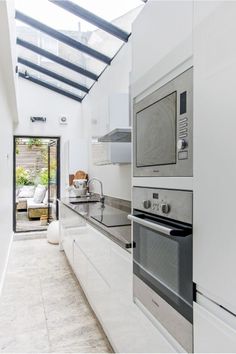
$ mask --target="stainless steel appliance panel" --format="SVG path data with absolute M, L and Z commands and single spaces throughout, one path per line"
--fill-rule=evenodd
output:
M 192 224 L 192 191 L 183 191 L 177 190 L 163 189 L 139 187 L 133 187 L 133 208 L 143 211 L 180 221 L 183 221 L 187 223 Z
M 177 77 L 143 99 L 137 103 L 134 99 L 133 136 L 133 173 L 134 177 L 157 176 L 175 177 L 180 176 L 193 176 L 193 68 L 190 68 Z
M 187 351 L 191 352 L 192 348 L 193 297 L 192 262 L 192 191 L 171 190 L 139 187 L 134 187 L 133 192 L 133 214 L 128 217 L 133 221 L 133 242 L 134 246 L 133 255 L 134 290 L 134 298 L 136 302 L 140 301 L 179 342 Z
M 140 301 L 146 309 L 161 323 L 178 342 L 180 342 L 185 349 L 188 353 L 192 353 L 192 333 L 193 331 L 192 324 L 188 321 L 177 311 L 172 307 L 160 296 L 154 291 L 135 275 L 133 277 L 134 295 L 135 293 L 134 300 L 138 306 Z
M 137 158 L 137 167 L 161 165 L 172 164 L 176 162 L 176 91 L 166 97 L 150 106 L 144 110 L 137 113 L 136 120 L 136 130 L 138 143 L 136 148 Z

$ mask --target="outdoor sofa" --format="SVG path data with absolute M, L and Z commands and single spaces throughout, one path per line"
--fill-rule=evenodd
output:
M 24 186 L 18 189 L 17 188 L 16 197 L 16 201 L 17 211 L 27 210 L 28 218 L 31 219 L 37 219 L 41 217 L 43 215 L 47 215 L 48 213 L 48 194 L 47 189 L 45 186 L 39 185 L 37 187 L 33 186 Z

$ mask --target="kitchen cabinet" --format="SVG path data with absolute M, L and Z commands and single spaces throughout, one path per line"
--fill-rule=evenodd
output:
M 108 338 L 116 352 L 176 352 L 176 350 L 136 305 L 133 301 L 132 294 L 132 255 L 90 225 L 82 223 L 79 215 L 61 203 L 60 210 L 61 220 L 60 218 L 62 243 L 67 257 L 70 257 L 70 262 L 75 274 L 79 281 L 87 297 L 89 302 L 101 324 Z M 69 226 L 71 221 L 74 227 Z
M 74 237 L 80 232 L 81 228 L 82 227 L 86 225 L 84 221 L 84 219 L 64 205 L 63 203 L 59 202 L 60 227 L 60 247 L 65 251 L 67 258 L 69 262 L 73 269 L 74 258 L 73 251 L 73 247 Z
M 231 314 L 221 308 L 217 305 L 213 303 L 207 305 L 195 303 L 194 306 L 194 351 L 197 353 L 236 353 L 236 318 Z
M 116 141 L 108 142 L 99 142 L 95 139 L 92 143 L 91 151 L 92 155 L 92 160 L 95 165 L 120 164 L 131 164 L 131 142 L 114 142 Z M 118 93 L 108 96 L 108 111 L 109 123 L 106 124 L 106 128 L 102 129 L 102 134 L 100 134 L 101 130 L 98 129 L 95 136 L 101 137 L 114 130 L 118 128 L 127 128 L 131 126 L 130 119 L 130 110 L 129 93 Z M 102 118 L 105 120 L 105 117 Z
M 195 17 L 194 40 L 194 154 L 194 182 L 193 269 L 194 281 L 201 293 L 236 314 L 236 279 L 235 275 L 236 263 L 235 251 L 236 243 L 235 207 L 236 181 L 235 153 L 236 149 L 235 133 L 236 129 L 235 108 L 235 82 L 231 79 L 236 77 L 236 49 L 235 40 L 236 24 L 235 20 L 236 10 L 236 3 L 228 1 L 199 2 L 195 0 L 194 11 Z
M 106 95 L 96 102 L 96 105 L 92 107 L 92 119 L 91 132 L 93 137 L 99 137 L 104 135 L 108 133 L 109 131 L 119 127 L 126 127 L 130 126 L 129 101 L 129 96 L 128 92 L 122 92 L 124 93 L 108 94 Z
M 134 98 L 164 78 L 167 74 L 171 73 L 172 77 L 169 77 L 165 83 L 173 78 L 184 70 L 180 67 L 193 56 L 193 42 L 192 38 L 193 20 L 193 1 L 148 1 L 142 11 L 133 23 L 132 28 L 132 71 L 131 75 L 132 85 L 132 93 Z M 178 73 L 174 71 L 177 69 Z
M 74 244 L 74 270 L 93 309 L 101 323 L 112 345 L 116 352 L 154 352 L 158 351 L 165 352 L 173 352 L 174 350 L 156 328 L 132 301 L 132 259 L 131 254 L 124 250 L 101 233 L 88 225 L 76 238 Z

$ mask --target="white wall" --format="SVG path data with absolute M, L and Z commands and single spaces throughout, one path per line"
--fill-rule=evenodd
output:
M 70 173 L 74 173 L 78 169 L 88 170 L 87 157 L 87 142 L 84 138 L 84 131 L 83 120 L 81 114 L 81 104 L 78 102 L 58 94 L 25 80 L 26 79 L 19 78 L 18 85 L 19 95 L 18 93 L 19 109 L 19 122 L 15 129 L 14 133 L 15 135 L 46 136 L 61 136 L 61 157 L 62 155 L 61 176 L 62 180 L 61 187 L 62 196 L 63 195 L 66 183 L 65 178 L 65 158 L 63 155 L 65 142 L 69 140 L 69 167 Z M 33 123 L 29 120 L 31 116 L 43 116 L 47 118 L 46 123 Z M 68 119 L 68 125 L 59 125 L 59 116 L 65 115 Z
M 122 199 L 131 200 L 131 165 L 116 165 L 96 166 L 92 163 L 91 154 L 91 136 L 96 135 L 96 131 L 100 133 L 104 130 L 108 129 L 109 121 L 109 96 L 118 93 L 128 93 L 129 89 L 129 75 L 131 68 L 131 52 L 130 41 L 128 44 L 124 45 L 108 69 L 104 73 L 84 100 L 82 105 L 83 119 L 86 126 L 86 132 L 89 142 L 89 177 L 96 177 L 102 180 L 104 187 L 104 194 Z M 99 186 L 94 185 L 95 191 L 100 192 Z
M 12 178 L 13 156 L 13 146 L 12 142 L 13 122 L 17 120 L 17 108 L 15 86 L 15 79 L 13 71 L 13 61 L 11 44 L 12 40 L 12 33 L 10 33 L 9 22 L 13 22 L 12 13 L 8 12 L 10 8 L 10 3 L 8 5 L 4 1 L 0 1 L 0 33 L 4 35 L 0 35 L 0 121 L 1 126 L 0 133 L 0 215 L 0 292 L 6 267 L 7 259 L 13 233 L 12 228 L 12 205 L 13 195 L 12 186 L 13 182 Z

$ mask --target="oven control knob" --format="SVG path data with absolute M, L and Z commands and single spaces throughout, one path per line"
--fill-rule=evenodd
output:
M 149 209 L 151 206 L 151 201 L 150 200 L 147 200 L 143 201 L 143 206 L 145 209 Z
M 162 203 L 160 206 L 161 210 L 162 213 L 167 214 L 170 212 L 170 205 L 166 203 Z
M 187 147 L 187 143 L 186 140 L 182 139 L 179 139 L 177 144 L 178 150 L 182 150 L 186 148 Z

